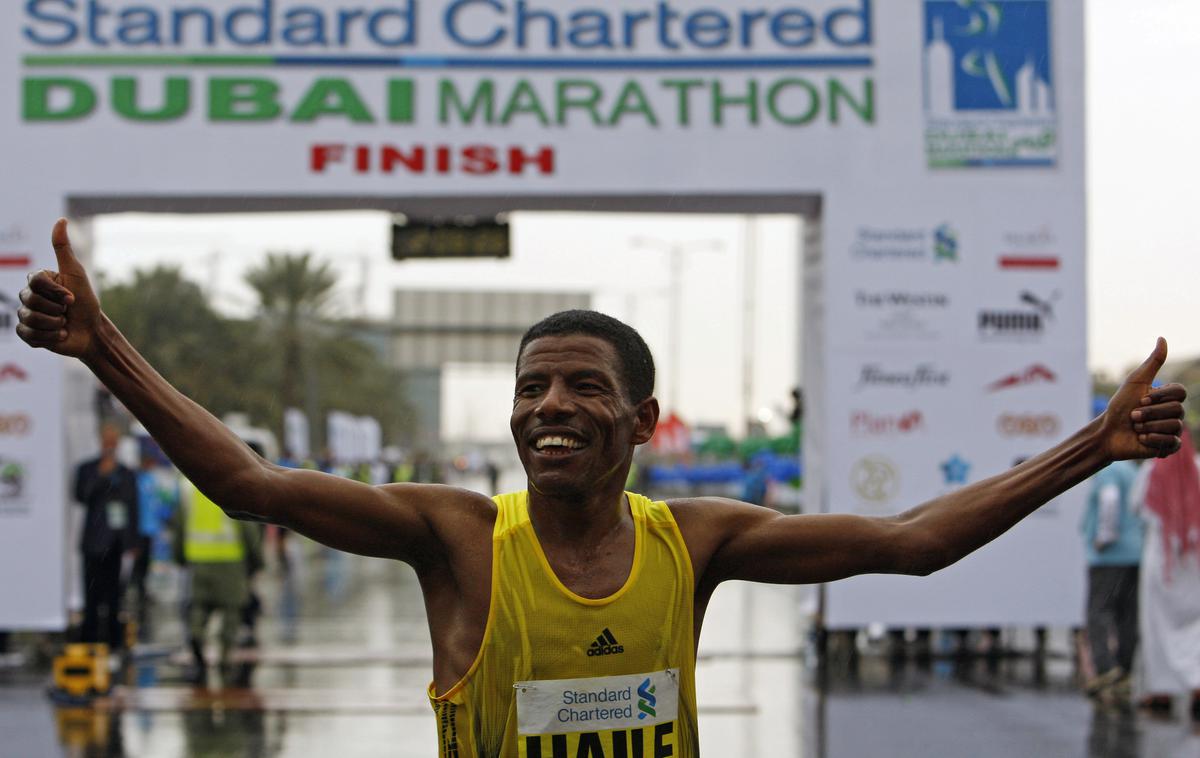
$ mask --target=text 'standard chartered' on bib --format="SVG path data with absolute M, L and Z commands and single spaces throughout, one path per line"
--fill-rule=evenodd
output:
M 574 758 L 580 754 L 600 758 L 662 758 L 675 755 L 676 719 L 678 714 L 679 670 L 673 668 L 649 673 L 572 679 L 523 681 L 515 683 L 518 716 L 519 754 L 522 758 Z

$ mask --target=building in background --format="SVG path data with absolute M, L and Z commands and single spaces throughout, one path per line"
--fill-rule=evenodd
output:
M 592 308 L 592 295 L 582 292 L 552 292 L 395 290 L 393 296 L 393 315 L 390 321 L 359 324 L 360 332 L 368 343 L 381 348 L 387 362 L 403 373 L 406 398 L 417 415 L 416 431 L 408 446 L 415 450 L 438 451 L 448 435 L 442 410 L 447 366 L 493 364 L 511 373 L 521 336 L 531 325 L 545 316 L 561 310 Z M 507 434 L 505 424 L 499 431 Z

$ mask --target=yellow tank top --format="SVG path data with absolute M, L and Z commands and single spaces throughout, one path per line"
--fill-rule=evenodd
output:
M 626 492 L 636 529 L 633 566 L 625 584 L 608 598 L 590 599 L 575 595 L 555 576 L 536 537 L 529 517 L 526 492 L 495 496 L 498 510 L 494 531 L 490 609 L 480 652 L 464 677 L 440 697 L 431 682 L 428 693 L 437 718 L 441 758 L 694 758 L 698 753 L 694 676 L 693 604 L 694 578 L 685 543 L 666 504 Z

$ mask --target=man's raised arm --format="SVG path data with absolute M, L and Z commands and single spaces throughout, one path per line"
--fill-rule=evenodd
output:
M 231 515 L 283 524 L 333 547 L 359 553 L 396 558 L 417 565 L 437 558 L 442 548 L 429 514 L 447 511 L 448 502 L 460 499 L 476 507 L 486 507 L 485 498 L 451 488 L 416 485 L 376 487 L 312 471 L 286 469 L 264 461 L 210 413 L 175 389 L 151 367 L 104 314 L 85 271 L 71 249 L 65 218 L 57 221 L 51 237 L 59 270 L 32 273 L 20 296 L 17 333 L 29 346 L 80 359 L 145 427 L 184 475 Z
M 1036 509 L 1117 459 L 1163 457 L 1179 450 L 1186 391 L 1182 385 L 1170 384 L 1160 388 L 1150 387 L 1167 354 L 1166 342 L 1160 337 L 1152 353 L 1127 379 L 1102 414 L 1062 443 L 1000 474 L 935 499 L 891 518 L 875 518 L 835 514 L 787 516 L 732 501 L 701 499 L 673 503 L 686 537 L 706 564 L 696 572 L 710 587 L 728 578 L 787 583 L 823 582 L 865 573 L 927 574 L 948 566 L 1002 534 Z

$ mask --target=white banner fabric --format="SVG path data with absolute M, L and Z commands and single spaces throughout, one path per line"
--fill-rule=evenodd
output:
M 90 208 L 127 207 L 138 198 L 353 198 L 364 206 L 394 207 L 397 198 L 689 196 L 795 196 L 797 209 L 820 207 L 819 274 L 806 279 L 821 298 L 823 332 L 806 342 L 806 366 L 824 366 L 808 459 L 821 465 L 818 501 L 829 510 L 885 514 L 997 471 L 1072 430 L 1085 416 L 1083 49 L 1083 0 L 888 0 L 696 0 L 524 3 L 501 0 L 200 0 L 183 4 L 113 0 L 104 4 L 28 2 L 0 5 L 0 84 L 0 140 L 8 147 L 0 211 L 0 321 L 30 268 L 51 263 L 44 237 L 54 218 L 78 200 Z M 1075 624 L 1081 611 L 1071 495 L 996 544 L 904 595 L 894 579 L 868 577 L 830 587 L 827 619 L 834 623 L 1009 620 Z M 15 364 L 31 379 L 0 387 L 0 414 L 28 414 L 34 424 L 0 439 L 0 451 L 23 468 L 27 488 L 0 533 L 0 572 L 45 577 L 46 586 L 0 598 L 9 625 L 61 623 L 61 578 L 64 469 L 57 363 L 18 346 L 8 325 L 0 338 L 0 365 Z M 994 382 L 1026 370 L 1033 379 L 1004 392 L 988 390 Z M 331 446 L 351 435 L 330 420 Z

